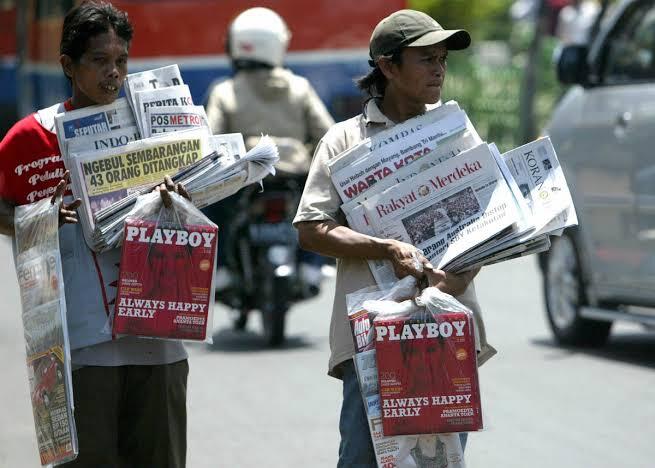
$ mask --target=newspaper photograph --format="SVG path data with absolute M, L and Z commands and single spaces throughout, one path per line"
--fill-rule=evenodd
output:
M 227 134 L 218 134 L 210 136 L 210 145 L 212 150 L 220 154 L 221 153 L 225 154 L 229 160 L 234 161 L 243 157 L 246 153 L 246 149 L 244 139 L 242 133 L 229 133 Z
M 147 129 L 148 125 L 147 118 L 147 110 L 152 107 L 177 106 L 193 106 L 193 100 L 188 85 L 180 85 L 163 88 L 149 89 L 135 92 L 134 101 L 136 110 L 135 115 L 142 135 L 147 135 Z
M 119 98 L 111 104 L 100 106 L 91 106 L 62 113 L 55 116 L 55 123 L 59 145 L 62 151 L 67 147 L 66 143 L 78 138 L 85 137 L 92 137 L 97 135 L 115 131 L 123 130 L 136 126 L 135 118 L 126 98 Z M 66 157 L 66 153 L 62 156 Z
M 482 144 L 423 172 L 412 179 L 412 183 L 396 185 L 363 201 L 368 219 L 380 238 L 392 238 L 409 243 L 422 250 L 427 259 L 439 269 L 463 253 L 513 226 L 520 218 L 516 204 L 488 146 Z
M 145 118 L 146 124 L 144 137 L 149 137 L 158 134 L 177 131 L 199 127 L 205 127 L 209 128 L 207 117 L 203 106 L 197 106 L 183 105 L 181 106 L 149 106 L 146 110 Z
M 138 108 L 135 104 L 135 92 L 147 89 L 154 89 L 180 85 L 184 84 L 179 68 L 177 64 L 171 65 L 154 69 L 128 74 L 125 80 L 124 88 L 127 99 L 135 113 Z
M 418 123 L 410 130 L 398 130 L 396 134 L 388 138 L 383 145 L 380 141 L 374 145 L 360 144 L 354 148 L 363 155 L 349 165 L 331 173 L 333 183 L 341 198 L 345 202 L 359 196 L 373 186 L 414 161 L 421 160 L 430 153 L 437 152 L 436 160 L 440 162 L 480 144 L 481 140 L 471 125 L 465 113 L 458 110 L 429 125 Z

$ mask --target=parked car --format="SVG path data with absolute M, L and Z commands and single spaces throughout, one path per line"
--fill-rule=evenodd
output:
M 573 85 L 558 103 L 546 131 L 553 141 L 570 187 L 579 219 L 579 227 L 565 231 L 561 237 L 554 238 L 550 251 L 541 256 L 548 319 L 558 343 L 569 345 L 602 345 L 608 338 L 613 321 L 626 320 L 655 327 L 655 1 L 635 0 L 618 3 L 605 15 L 589 45 L 564 47 L 558 59 L 558 76 L 561 82 Z

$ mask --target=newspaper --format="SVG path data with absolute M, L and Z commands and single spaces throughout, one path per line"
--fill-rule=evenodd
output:
M 101 149 L 104 145 L 117 146 L 110 140 L 102 141 L 99 136 L 113 132 L 118 132 L 122 135 L 133 134 L 136 124 L 134 116 L 126 98 L 120 98 L 108 105 L 86 107 L 55 115 L 55 124 L 59 146 L 65 161 L 68 155 L 68 143 L 81 138 L 88 149 L 94 148 L 94 144 L 99 146 L 94 149 Z
M 515 226 L 520 217 L 516 204 L 487 144 L 482 144 L 413 177 L 410 184 L 406 183 L 395 185 L 381 193 L 372 196 L 362 203 L 368 219 L 379 237 L 392 238 L 409 243 L 422 250 L 427 259 L 436 267 L 441 268 L 459 255 Z
M 118 202 L 130 194 L 139 192 L 143 189 L 163 180 L 164 176 L 174 174 L 197 161 L 209 152 L 208 134 L 205 129 L 200 129 L 167 134 L 156 137 L 131 142 L 123 146 L 101 151 L 91 151 L 70 155 L 73 187 L 73 193 L 83 201 L 79 212 L 85 237 L 90 247 L 94 248 L 92 234 L 95 228 L 94 215 L 104 208 Z
M 275 172 L 275 165 L 279 159 L 276 147 L 271 138 L 265 136 L 261 138 L 260 142 L 241 158 L 231 161 L 222 154 L 214 152 L 204 157 L 172 176 L 173 182 L 183 184 L 191 196 L 193 204 L 198 208 L 202 208 L 218 201 L 238 191 L 246 185 L 258 182 L 266 176 Z M 135 191 L 114 204 L 100 210 L 96 214 L 96 224 L 92 239 L 95 249 L 100 251 L 110 248 L 117 247 L 120 243 L 124 220 L 133 207 L 138 196 L 154 189 L 155 185 L 149 185 L 142 189 Z M 182 133 L 178 131 L 175 135 Z
M 193 106 L 193 100 L 188 85 L 181 85 L 177 86 L 172 86 L 164 88 L 150 89 L 135 92 L 134 96 L 135 114 L 141 134 L 145 136 L 148 134 L 147 110 L 152 107 L 177 106 Z
M 377 183 L 407 165 L 424 157 L 431 152 L 438 151 L 440 160 L 445 160 L 482 142 L 465 113 L 459 109 L 455 103 L 449 103 L 418 117 L 380 133 L 347 151 L 329 164 L 332 181 L 344 203 L 360 195 Z
M 135 92 L 142 91 L 148 89 L 154 89 L 180 85 L 184 84 L 179 68 L 177 64 L 167 66 L 126 75 L 124 86 L 126 97 L 135 115 L 138 108 L 135 101 Z
M 137 126 L 127 126 L 127 127 L 103 133 L 75 138 L 66 142 L 66 155 L 64 159 L 65 162 L 70 162 L 70 154 L 78 154 L 83 152 L 104 150 L 126 145 L 128 143 L 140 139 L 140 135 Z
M 63 274 L 58 243 L 58 229 L 59 209 L 58 204 L 52 204 L 48 198 L 36 203 L 17 207 L 15 214 L 16 242 L 17 246 L 15 264 L 20 289 L 27 365 L 31 399 L 41 465 L 60 464 L 74 459 L 79 451 L 74 417 L 70 353 L 66 320 L 66 306 L 64 294 Z
M 506 163 L 522 194 L 535 221 L 536 235 L 555 231 L 571 225 L 577 225 L 577 220 L 570 192 L 551 141 L 549 137 L 544 137 L 502 154 L 502 158 Z
M 377 234 L 367 218 L 365 210 L 362 204 L 368 197 L 381 192 L 395 185 L 404 183 L 421 172 L 434 167 L 446 160 L 460 153 L 477 145 L 478 138 L 474 137 L 469 131 L 464 134 L 451 138 L 447 144 L 440 145 L 417 161 L 413 161 L 404 165 L 392 174 L 384 178 L 356 197 L 342 204 L 341 208 L 345 215 L 350 227 L 358 232 L 376 237 Z M 382 285 L 397 281 L 390 261 L 377 259 L 367 261 L 377 284 Z
M 209 128 L 208 120 L 203 106 L 194 106 L 185 105 L 181 106 L 172 106 L 148 107 L 145 114 L 146 128 L 144 133 L 144 137 L 149 137 L 161 133 L 171 132 L 199 127 L 205 127 Z

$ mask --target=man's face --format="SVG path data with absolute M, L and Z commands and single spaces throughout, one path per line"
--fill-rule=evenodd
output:
M 129 45 L 126 41 L 117 36 L 114 30 L 110 28 L 110 31 L 91 37 L 88 41 L 86 50 L 77 62 L 73 62 L 70 57 L 64 55 L 61 59 L 65 72 L 71 79 L 73 91 L 73 102 L 76 107 L 81 107 L 98 104 L 110 104 L 117 98 L 127 72 L 128 49 Z
M 409 101 L 413 101 L 417 104 L 433 104 L 439 101 L 445 77 L 447 66 L 446 62 L 448 51 L 445 45 L 440 43 L 434 45 L 419 47 L 408 47 L 402 50 L 402 60 L 400 64 L 392 66 L 392 75 L 389 83 L 394 87 L 395 91 Z

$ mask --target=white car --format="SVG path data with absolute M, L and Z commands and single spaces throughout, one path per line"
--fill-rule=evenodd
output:
M 559 102 L 546 131 L 551 137 L 570 186 L 579 219 L 579 228 L 567 230 L 560 238 L 554 238 L 550 251 L 541 257 L 549 323 L 558 342 L 567 345 L 601 345 L 607 340 L 613 320 L 626 320 L 655 327 L 655 1 L 634 0 L 621 2 L 605 15 L 589 46 L 564 46 L 558 61 L 558 74 L 561 82 L 573 85 Z

